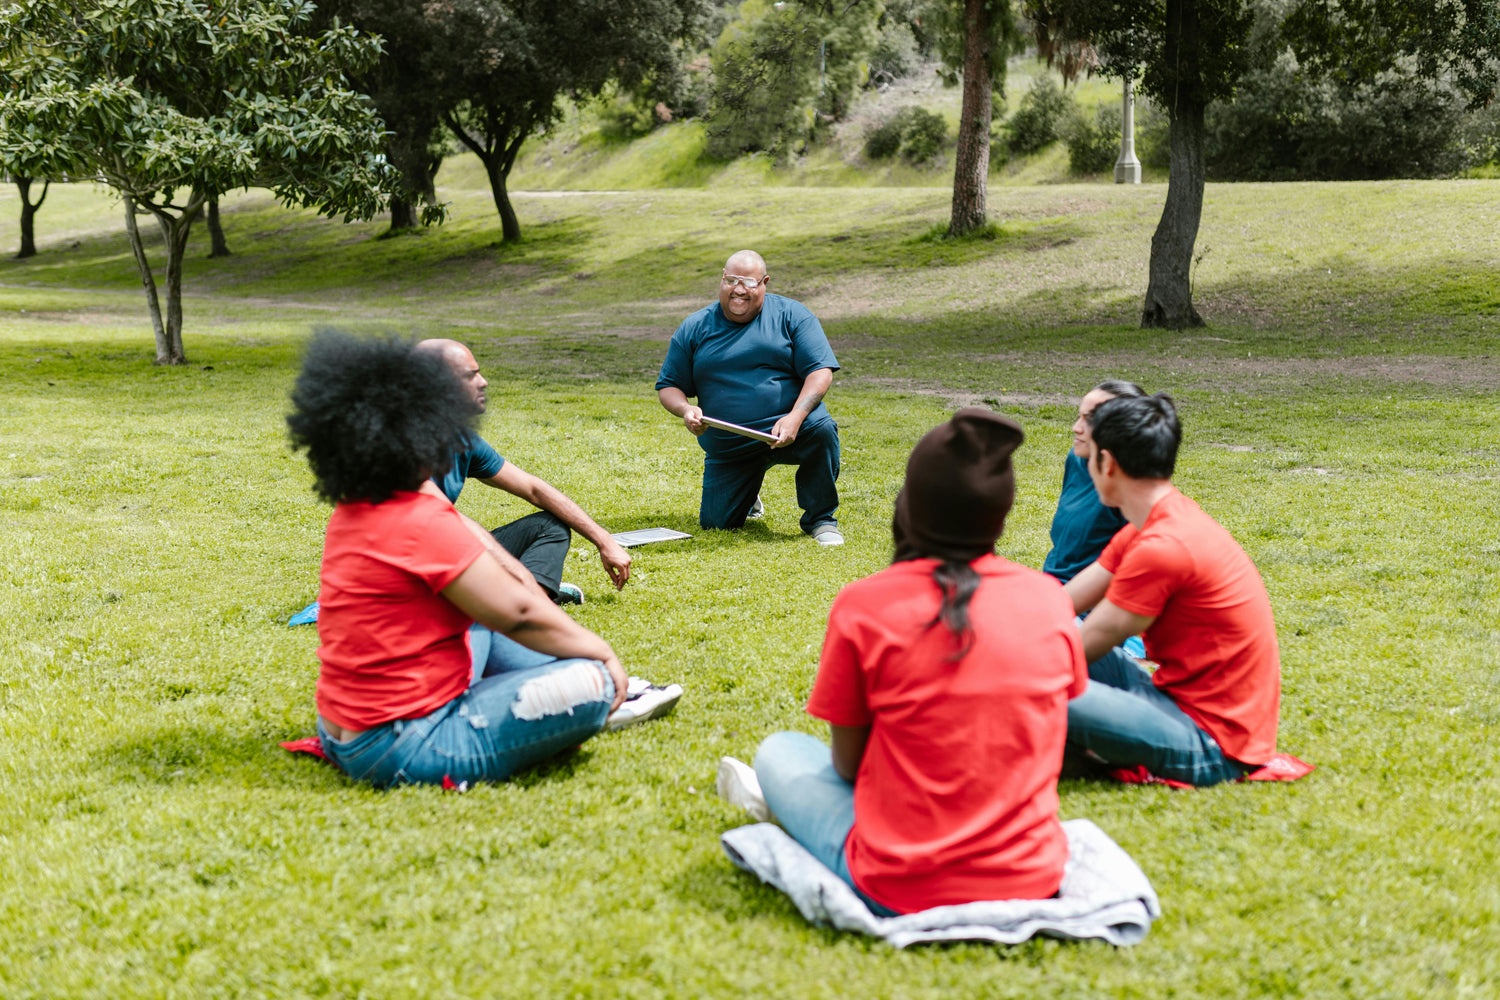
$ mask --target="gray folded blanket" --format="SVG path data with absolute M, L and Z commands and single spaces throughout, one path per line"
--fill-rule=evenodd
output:
M 1117 946 L 1135 945 L 1145 937 L 1151 922 L 1162 914 L 1152 885 L 1130 856 L 1090 820 L 1077 819 L 1064 822 L 1070 854 L 1057 898 L 989 901 L 939 907 L 890 918 L 877 917 L 850 887 L 775 824 L 761 822 L 724 832 L 720 840 L 731 862 L 787 894 L 805 918 L 813 923 L 883 938 L 899 949 L 922 941 L 983 940 L 1006 944 L 1018 944 L 1038 934 L 1065 939 L 1101 939 Z

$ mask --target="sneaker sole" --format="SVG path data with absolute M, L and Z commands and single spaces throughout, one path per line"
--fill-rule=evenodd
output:
M 662 694 L 654 698 L 650 691 L 639 698 L 628 700 L 610 715 L 604 728 L 608 732 L 614 732 L 649 720 L 663 717 L 672 713 L 683 693 L 683 689 L 677 683 L 658 689 Z M 654 703 L 648 706 L 632 704 L 648 699 L 653 699 Z
M 715 785 L 716 793 L 728 803 L 742 809 L 761 822 L 775 822 L 774 817 L 759 789 L 759 782 L 750 766 L 739 760 L 724 756 L 719 762 Z

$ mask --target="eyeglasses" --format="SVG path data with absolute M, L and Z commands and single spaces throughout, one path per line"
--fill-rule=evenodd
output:
M 748 291 L 753 291 L 763 283 L 769 280 L 768 276 L 760 278 L 736 275 L 725 273 L 722 278 L 723 286 L 731 288 L 741 283 Z

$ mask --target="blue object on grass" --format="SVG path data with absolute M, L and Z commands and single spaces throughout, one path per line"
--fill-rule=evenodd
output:
M 316 600 L 291 617 L 288 623 L 288 627 L 317 622 L 319 614 L 319 603 Z

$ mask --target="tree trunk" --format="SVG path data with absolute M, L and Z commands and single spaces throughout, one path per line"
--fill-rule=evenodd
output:
M 989 16 L 986 0 L 965 0 L 965 46 L 962 105 L 957 145 L 949 237 L 962 236 L 984 226 L 987 221 L 986 207 L 993 80 L 991 70 Z
M 206 220 L 211 242 L 210 258 L 217 258 L 226 257 L 231 255 L 222 227 L 219 212 L 219 197 L 215 194 L 207 201 L 207 213 Z
M 417 229 L 419 222 L 416 205 L 412 202 L 393 195 L 390 199 L 391 224 L 385 235 L 392 235 L 402 231 Z
M 207 197 L 195 191 L 190 194 L 187 204 L 176 217 L 161 209 L 152 209 L 162 232 L 167 254 L 165 281 L 166 287 L 166 306 L 165 327 L 166 341 L 169 348 L 169 360 L 163 362 L 159 354 L 157 363 L 182 364 L 187 363 L 182 336 L 182 270 L 191 228 Z
M 136 218 L 137 202 L 129 195 L 123 195 L 127 233 L 143 284 L 154 331 L 156 347 L 156 364 L 182 363 L 185 359 L 179 358 L 174 361 L 164 326 L 155 280 L 145 251 Z
M 1202 93 L 1200 72 L 1201 59 L 1197 4 L 1192 0 L 1168 0 L 1165 57 L 1169 64 L 1180 66 L 1178 96 L 1170 109 L 1170 177 L 1165 207 L 1152 241 L 1148 286 L 1142 316 L 1142 328 L 1181 329 L 1206 325 L 1192 303 L 1192 257 L 1201 218 L 1205 183 L 1205 101 L 1195 95 Z
M 502 170 L 498 156 L 492 163 L 486 163 L 493 199 L 502 223 L 502 242 L 512 242 L 520 239 L 521 233 L 518 218 L 509 199 L 506 186 L 508 170 Z
M 15 259 L 28 258 L 36 254 L 34 235 L 34 216 L 44 202 L 50 186 L 50 180 L 44 180 L 44 186 L 41 195 L 35 203 L 30 202 L 29 195 L 32 179 L 24 177 L 14 177 L 15 182 L 20 194 L 21 209 L 20 224 L 20 247 Z

